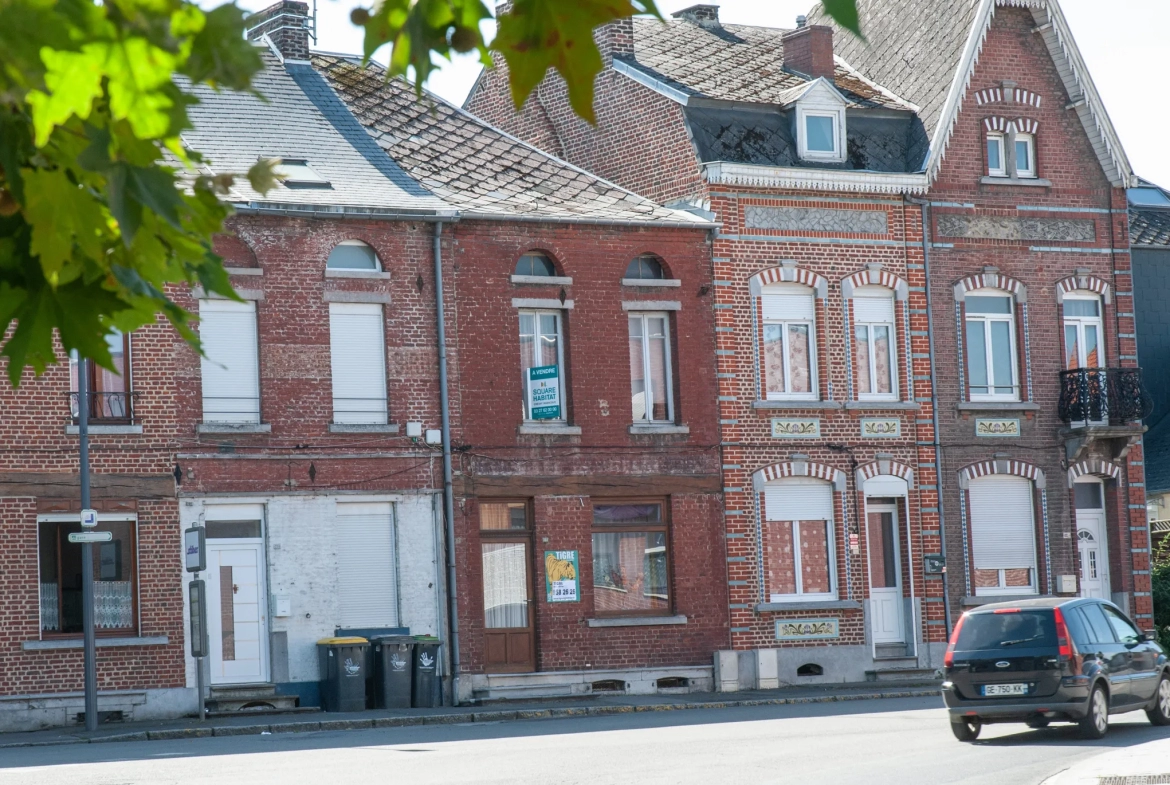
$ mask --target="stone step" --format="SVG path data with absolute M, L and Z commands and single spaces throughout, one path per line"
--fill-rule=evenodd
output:
M 907 655 L 907 646 L 903 643 L 896 643 L 892 644 L 875 644 L 875 659 L 892 659 L 905 658 Z
M 576 695 L 588 695 L 588 692 L 575 692 L 572 685 L 563 683 L 557 684 L 538 683 L 519 685 L 490 685 L 486 690 L 477 690 L 472 694 L 475 699 L 485 701 L 518 700 L 528 700 L 541 698 L 570 697 Z
M 936 669 L 932 668 L 904 667 L 885 667 L 865 671 L 867 681 L 872 682 L 878 681 L 883 682 L 896 682 L 900 683 L 911 682 L 937 683 Z
M 256 684 L 224 685 L 213 686 L 209 687 L 209 697 L 213 699 L 225 699 L 272 696 L 276 694 L 275 685 L 270 683 L 258 683 Z
M 294 695 L 277 695 L 274 684 L 252 684 L 250 685 L 224 685 L 211 687 L 206 705 L 208 710 L 220 715 L 241 712 L 286 711 L 298 708 L 299 698 Z
M 297 706 L 288 708 L 277 708 L 269 709 L 261 708 L 237 710 L 208 710 L 207 715 L 209 718 L 220 717 L 225 717 L 245 715 L 270 715 L 307 714 L 320 713 L 321 709 L 317 707 L 303 707 Z

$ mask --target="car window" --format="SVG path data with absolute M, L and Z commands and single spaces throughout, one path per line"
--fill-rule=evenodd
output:
M 959 651 L 969 651 L 993 649 L 1048 647 L 1057 646 L 1054 616 L 1051 610 L 1035 611 L 1016 611 L 1004 613 L 977 613 L 968 615 L 962 625 L 956 647 Z
M 1090 603 L 1078 608 L 1088 623 L 1094 643 L 1116 643 L 1112 630 L 1101 609 L 1101 605 L 1094 603 Z
M 1077 646 L 1083 650 L 1085 646 L 1092 642 L 1092 637 L 1089 632 L 1087 623 L 1082 614 L 1078 613 L 1076 608 L 1066 608 L 1062 610 L 1064 618 L 1074 642 Z
M 1108 606 L 1101 606 L 1108 620 L 1118 639 L 1124 643 L 1133 643 L 1140 642 L 1141 637 L 1136 628 L 1123 616 L 1114 609 Z

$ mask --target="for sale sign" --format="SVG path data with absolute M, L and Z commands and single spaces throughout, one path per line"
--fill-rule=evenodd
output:
M 551 419 L 558 419 L 562 418 L 559 370 L 557 365 L 549 365 L 529 368 L 528 381 L 528 397 L 530 416 L 532 420 Z

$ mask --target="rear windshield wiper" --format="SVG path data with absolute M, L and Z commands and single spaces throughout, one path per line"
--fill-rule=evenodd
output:
M 1002 647 L 1010 646 L 1032 641 L 1038 640 L 1041 636 L 1032 636 L 1034 637 L 1002 641 L 999 645 Z

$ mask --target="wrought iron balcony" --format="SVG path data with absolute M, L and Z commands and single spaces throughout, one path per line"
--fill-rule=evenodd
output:
M 1141 368 L 1083 368 L 1060 372 L 1061 392 L 1058 411 L 1061 419 L 1073 426 L 1120 426 L 1138 422 L 1151 413 L 1153 406 L 1152 398 L 1143 386 Z
M 134 400 L 137 396 L 138 392 L 89 392 L 89 422 L 96 424 L 134 424 Z M 69 396 L 70 413 L 76 425 L 79 414 L 79 393 L 73 391 Z

